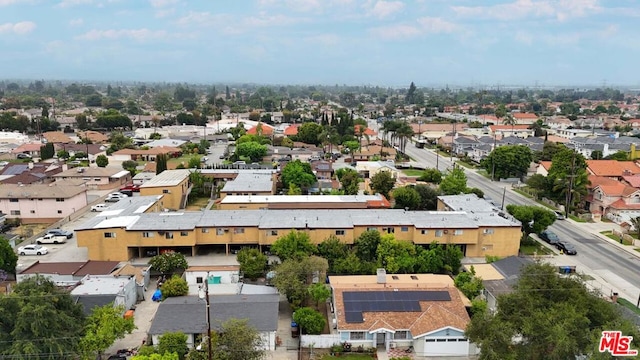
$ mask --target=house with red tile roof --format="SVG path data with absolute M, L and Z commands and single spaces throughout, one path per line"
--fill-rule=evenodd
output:
M 516 113 L 512 113 L 512 115 L 516 120 L 518 125 L 530 125 L 536 122 L 539 118 L 536 114 L 532 113 L 524 113 L 514 112 Z
M 39 157 L 40 155 L 40 149 L 43 145 L 42 143 L 38 142 L 36 143 L 27 143 L 23 144 L 12 150 L 12 153 L 17 156 L 19 154 L 24 153 L 22 154 L 27 154 L 33 157 Z
M 610 177 L 590 175 L 589 194 L 586 199 L 588 208 L 596 220 L 600 217 L 605 217 L 617 223 L 627 222 L 630 218 L 634 218 L 640 215 L 640 189 L 629 185 L 626 183 Z
M 75 143 L 68 135 L 60 131 L 49 131 L 51 132 L 46 132 L 42 134 L 48 143 L 55 143 L 53 144 L 62 143 L 68 144 L 71 143 Z
M 542 175 L 546 177 L 547 176 L 549 171 L 552 164 L 552 162 L 550 161 L 540 161 L 536 169 L 536 174 L 538 174 Z
M 602 160 L 587 160 L 586 163 L 588 173 L 600 177 L 606 177 L 617 180 L 622 180 L 623 176 L 640 175 L 640 166 L 638 166 L 636 162 L 632 161 Z
M 259 124 L 248 129 L 246 133 L 252 135 L 257 135 L 258 133 L 258 129 L 259 125 L 261 127 L 261 131 L 263 136 L 270 136 L 274 134 L 274 128 L 271 126 L 263 123 L 259 123 Z
M 112 154 L 115 160 L 122 161 L 132 160 L 155 161 L 156 157 L 160 154 L 164 154 L 169 156 L 178 155 L 182 153 L 182 149 L 175 147 L 163 146 L 142 150 L 144 149 L 122 149 L 117 151 Z
M 297 135 L 298 133 L 298 128 L 299 128 L 301 124 L 294 124 L 290 125 L 286 128 L 285 129 L 283 133 L 286 136 L 290 136 Z
M 330 276 L 329 281 L 332 291 L 332 303 L 334 310 L 332 317 L 341 341 L 348 342 L 354 347 L 358 346 L 391 349 L 412 347 L 414 354 L 421 357 L 454 356 L 463 356 L 476 355 L 475 348 L 463 334 L 470 321 L 466 308 L 471 303 L 454 285 L 450 276 L 435 274 L 401 274 L 387 275 L 384 269 L 379 269 L 377 275 L 349 276 Z
M 515 126 L 507 125 L 490 125 L 489 128 L 490 132 L 489 136 L 495 136 L 501 138 L 512 136 L 522 138 L 533 137 L 535 133 L 533 129 L 529 129 L 529 125 L 513 125 Z
M 81 131 L 77 133 L 77 135 L 80 139 L 84 139 L 88 138 L 92 143 L 96 144 L 100 144 L 109 142 L 109 137 L 106 135 L 96 131 L 89 130 L 87 131 Z

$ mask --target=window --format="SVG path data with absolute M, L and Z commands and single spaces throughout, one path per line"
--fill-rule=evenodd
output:
M 395 275 L 392 275 L 392 279 L 395 280 L 399 280 L 399 277 Z
M 110 232 L 105 232 L 104 234 L 104 238 L 116 238 L 116 233 Z
M 220 228 L 217 228 L 216 231 L 216 235 L 223 235 L 224 233 L 224 229 Z
M 43 198 L 38 198 L 38 201 L 43 201 Z
M 417 281 L 418 279 L 419 278 L 415 275 L 411 275 L 410 278 L 413 280 Z
M 169 190 L 167 189 L 163 189 L 163 191 L 161 191 L 165 194 L 168 194 L 169 192 Z
M 426 342 L 435 342 L 435 339 L 426 339 Z
M 154 232 L 143 232 L 143 238 L 151 238 L 155 236 Z
M 234 228 L 234 234 L 244 234 L 245 229 L 243 228 Z
M 455 236 L 460 235 L 464 234 L 463 233 L 463 230 L 461 229 L 456 229 L 455 231 L 454 229 L 454 234 Z
M 209 233 L 209 228 L 203 228 L 201 229 L 202 233 Z
M 56 202 L 63 202 L 66 200 L 63 198 L 56 198 Z
M 391 227 L 387 228 L 382 228 L 383 232 L 386 232 L 390 234 L 395 232 L 395 228 L 394 227 Z
M 447 342 L 457 342 L 458 339 L 452 338 L 454 339 L 447 339 Z
M 436 342 L 446 342 L 446 339 L 436 339 Z
M 271 230 L 270 232 L 270 236 L 278 236 L 278 231 L 276 230 Z
M 62 210 L 57 210 L 58 215 L 59 214 L 62 214 Z
M 196 277 L 196 283 L 201 284 L 203 283 L 203 277 Z
M 185 231 L 181 231 L 180 234 L 182 236 L 188 236 L 188 232 Z
M 350 340 L 365 340 L 365 332 L 350 332 Z
M 11 210 L 10 213 L 12 215 L 21 215 L 20 210 Z
M 35 210 L 30 210 L 31 215 L 32 214 L 35 214 Z
M 379 230 L 375 227 L 367 227 L 367 231 L 377 231 Z
M 406 226 L 402 226 L 401 228 L 401 232 L 408 232 L 409 230 L 410 229 Z
M 168 239 L 173 239 L 174 237 L 173 232 L 166 232 L 165 234 L 165 238 Z
M 428 234 L 428 230 L 424 229 L 422 229 L 421 232 L 422 235 L 424 235 Z
M 408 331 L 396 331 L 394 334 L 394 339 L 408 339 Z
M 483 234 L 494 234 L 494 229 L 484 229 L 483 232 Z
M 345 235 L 345 230 L 336 230 L 335 233 L 336 236 L 341 236 Z
M 20 199 L 17 199 L 11 198 L 10 201 L 11 202 L 17 203 L 19 200 Z
M 96 182 L 98 182 L 102 180 L 99 178 L 96 178 L 92 179 Z
M 435 236 L 438 237 L 442 237 L 443 235 L 443 230 L 436 230 L 435 232 Z

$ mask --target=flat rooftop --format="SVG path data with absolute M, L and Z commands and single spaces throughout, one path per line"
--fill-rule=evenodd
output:
M 235 179 L 226 182 L 221 192 L 225 193 L 230 192 L 269 192 L 273 190 L 274 182 L 273 184 L 272 172 L 266 172 L 262 171 L 260 172 L 239 172 Z
M 223 204 L 234 204 L 257 203 L 365 203 L 369 201 L 381 201 L 382 197 L 379 195 L 228 195 L 220 202 Z
M 364 275 L 342 276 L 329 276 L 329 281 L 332 287 L 339 288 L 344 290 L 349 289 L 401 288 L 441 288 L 454 287 L 453 279 L 450 276 L 441 274 L 385 274 L 385 283 L 378 283 L 378 275 Z
M 456 195 L 438 196 L 438 200 L 454 211 L 461 211 L 477 213 L 478 212 L 493 212 L 496 210 L 495 206 L 488 201 L 484 199 L 479 198 L 476 194 L 465 194 L 463 195 Z
M 89 276 L 82 280 L 81 284 L 76 287 L 71 291 L 71 295 L 96 295 L 115 294 L 119 294 L 127 284 L 131 281 L 133 276 L 127 277 L 116 277 L 108 275 L 109 276 Z
M 179 185 L 183 181 L 188 178 L 190 174 L 190 170 L 186 169 L 177 169 L 175 170 L 166 170 L 152 178 L 140 186 L 142 188 L 160 187 L 173 186 Z

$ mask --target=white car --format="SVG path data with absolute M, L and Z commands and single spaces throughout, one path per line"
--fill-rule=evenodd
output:
M 129 197 L 125 194 L 119 193 L 120 192 L 116 192 L 114 193 L 110 193 L 106 198 L 104 201 L 107 202 L 116 202 L 121 201 L 119 200 Z
M 18 253 L 23 256 L 26 255 L 44 255 L 48 253 L 48 248 L 45 247 L 41 245 L 35 244 L 31 244 L 33 245 L 26 245 L 19 248 L 18 249 Z
M 103 203 L 102 204 L 98 204 L 91 206 L 91 211 L 94 212 L 100 212 L 106 210 L 108 207 L 108 205 Z

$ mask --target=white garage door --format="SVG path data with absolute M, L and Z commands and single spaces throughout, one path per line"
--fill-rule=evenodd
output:
M 426 340 L 424 354 L 423 356 L 464 356 L 469 354 L 469 341 L 465 338 L 441 338 L 435 339 L 431 338 Z

